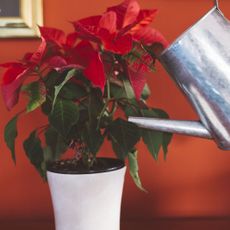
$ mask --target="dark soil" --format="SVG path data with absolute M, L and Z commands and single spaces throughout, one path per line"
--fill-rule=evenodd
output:
M 97 158 L 95 163 L 94 163 L 92 167 L 88 168 L 88 167 L 84 165 L 82 161 L 78 161 L 75 159 L 61 160 L 53 162 L 48 163 L 47 166 L 47 170 L 52 172 L 66 174 L 86 174 L 97 173 L 113 171 L 121 168 L 125 165 L 123 161 L 118 159 L 108 158 Z

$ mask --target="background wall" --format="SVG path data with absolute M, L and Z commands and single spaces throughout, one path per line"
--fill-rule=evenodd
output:
M 139 152 L 140 172 L 143 183 L 148 193 L 139 192 L 127 174 L 123 202 L 123 218 L 138 218 L 147 219 L 165 216 L 189 217 L 210 216 L 230 216 L 230 186 L 229 182 L 230 170 L 230 153 L 219 150 L 213 142 L 200 139 L 175 135 L 169 149 L 167 162 L 161 156 L 159 161 L 155 162 L 142 144 L 139 145 Z M 28 116 L 22 119 L 20 125 L 20 135 L 17 142 L 17 168 L 13 165 L 9 152 L 3 142 L 3 131 L 4 125 L 12 115 L 22 107 L 22 101 L 13 112 L 7 112 L 1 97 L 0 102 L 1 111 L 0 116 L 0 147 L 1 151 L 0 158 L 0 220 L 15 219 L 52 219 L 51 201 L 47 185 L 41 179 L 27 160 L 20 144 L 20 140 L 26 139 L 34 123 L 41 122 L 37 111 L 33 116 Z M 153 25 L 162 31 L 170 43 L 188 27 L 212 7 L 213 0 L 140 0 L 141 7 L 149 7 L 158 8 L 160 12 Z M 79 18 L 101 13 L 107 6 L 118 4 L 120 0 L 87 0 L 83 1 L 77 0 L 44 0 L 44 20 L 46 26 L 57 27 L 61 28 L 67 32 L 71 31 L 71 26 L 68 22 Z M 197 119 L 196 115 L 192 110 L 182 95 L 159 64 L 157 74 L 148 76 L 152 94 L 149 104 L 165 109 L 173 119 Z M 18 59 L 27 51 L 35 50 L 40 41 L 35 39 L 8 39 L 0 41 L 0 63 Z M 230 17 L 230 1 L 223 1 L 219 3 L 226 16 Z M 106 145 L 103 150 L 110 152 L 110 146 Z

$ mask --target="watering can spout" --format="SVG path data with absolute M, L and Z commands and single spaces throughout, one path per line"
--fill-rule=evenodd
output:
M 128 117 L 128 121 L 134 123 L 138 126 L 144 128 L 160 131 L 164 132 L 175 133 L 193 136 L 209 139 L 212 139 L 212 137 L 208 130 L 199 122 L 197 121 L 187 121 L 171 120 L 155 118 L 132 117 Z

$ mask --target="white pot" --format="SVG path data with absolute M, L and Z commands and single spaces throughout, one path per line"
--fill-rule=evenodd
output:
M 121 201 L 124 179 L 126 168 L 124 165 L 123 167 L 112 171 L 88 174 L 63 174 L 49 171 L 47 172 L 48 182 L 50 189 L 53 204 L 56 230 L 120 230 L 120 213 Z

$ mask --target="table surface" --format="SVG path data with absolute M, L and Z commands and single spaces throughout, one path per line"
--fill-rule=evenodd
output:
M 130 221 L 126 221 L 121 223 L 121 230 L 230 230 L 230 217 L 228 218 L 205 218 L 173 219 L 159 219 L 144 221 L 136 221 L 138 220 Z M 12 221 L 0 221 L 0 230 L 54 230 L 54 224 L 49 221 L 36 221 L 32 222 Z M 98 228 L 94 230 L 99 230 Z

